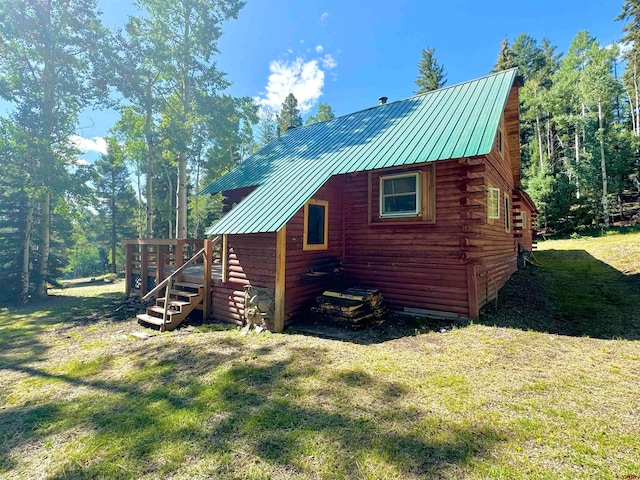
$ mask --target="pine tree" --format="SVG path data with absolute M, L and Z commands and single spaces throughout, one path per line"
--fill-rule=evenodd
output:
M 298 106 L 298 102 L 293 93 L 289 93 L 282 105 L 281 111 L 277 118 L 278 126 L 281 134 L 285 132 L 290 128 L 296 128 L 303 125 L 302 118 Z
M 501 43 L 501 49 L 498 55 L 498 58 L 496 62 L 491 71 L 491 73 L 507 70 L 514 67 L 513 53 L 509 45 L 508 39 L 506 37 Z
M 335 115 L 330 105 L 327 103 L 319 102 L 316 115 L 308 117 L 305 123 L 307 125 L 320 122 L 328 121 L 334 119 Z
M 446 76 L 444 73 L 444 67 L 438 63 L 435 57 L 435 49 L 430 47 L 426 49 L 421 49 L 421 58 L 418 67 L 419 75 L 415 81 L 415 83 L 419 88 L 413 93 L 417 94 L 421 94 L 441 88 L 446 84 Z
M 270 107 L 264 107 L 259 117 L 258 130 L 259 128 L 259 146 L 262 147 L 268 144 L 277 138 L 277 131 L 278 127 L 276 115 Z
M 100 240 L 107 246 L 111 254 L 111 273 L 117 273 L 116 251 L 121 239 L 132 236 L 135 232 L 134 221 L 136 204 L 135 195 L 129 181 L 129 173 L 125 164 L 122 149 L 114 138 L 109 138 L 108 143 L 108 152 L 95 161 L 94 166 L 96 176 L 94 181 L 96 189 L 97 201 L 97 209 L 102 218 L 101 224 L 108 227 L 108 231 L 102 233 Z

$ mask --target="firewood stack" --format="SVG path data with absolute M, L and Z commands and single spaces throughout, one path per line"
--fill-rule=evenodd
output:
M 383 304 L 383 297 L 379 290 L 373 288 L 359 287 L 354 287 L 340 291 L 326 290 L 321 296 L 316 298 L 316 305 L 311 308 L 312 312 L 319 314 L 324 319 L 334 321 L 342 325 L 355 329 L 364 328 L 373 322 L 381 320 L 386 315 L 387 311 Z

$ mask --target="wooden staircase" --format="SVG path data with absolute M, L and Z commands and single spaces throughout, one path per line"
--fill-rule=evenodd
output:
M 169 301 L 166 312 L 166 323 L 163 319 L 165 311 L 165 297 L 157 298 L 155 306 L 147 307 L 145 314 L 138 314 L 137 317 L 139 325 L 155 325 L 160 327 L 160 331 L 173 330 L 179 326 L 194 309 L 201 305 L 204 298 L 204 284 L 185 282 L 175 282 L 173 286 L 174 288 L 169 291 Z

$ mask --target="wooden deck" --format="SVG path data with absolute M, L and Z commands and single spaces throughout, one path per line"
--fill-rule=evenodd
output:
M 205 239 L 141 239 L 137 238 L 122 240 L 125 247 L 125 264 L 126 294 L 145 295 L 193 256 L 196 252 L 205 246 Z M 180 280 L 200 283 L 204 282 L 204 259 L 195 264 L 188 267 Z M 219 245 L 215 245 L 212 249 L 213 257 L 210 274 L 212 279 L 221 278 L 222 272 L 221 258 Z
M 203 248 L 205 248 L 205 255 L 198 259 L 195 264 L 188 266 L 175 280 L 203 285 L 205 293 L 201 304 L 197 307 L 203 310 L 205 315 L 209 316 L 211 304 L 211 284 L 222 279 L 223 269 L 221 257 L 221 246 L 219 241 L 203 239 L 141 239 L 137 238 L 122 240 L 125 247 L 125 268 L 126 294 L 143 297 L 184 264 Z

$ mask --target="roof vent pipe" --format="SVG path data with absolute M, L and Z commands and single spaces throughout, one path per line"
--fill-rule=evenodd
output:
M 379 103 L 379 105 L 383 105 L 387 103 L 388 97 L 384 96 L 383 96 L 378 99 Z

